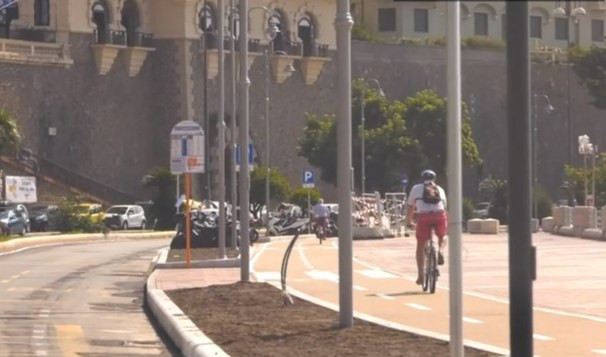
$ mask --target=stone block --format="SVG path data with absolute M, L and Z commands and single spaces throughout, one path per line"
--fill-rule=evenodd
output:
M 583 238 L 597 240 L 602 240 L 604 236 L 604 234 L 602 230 L 597 228 L 590 228 L 583 230 L 583 231 L 580 236 Z
M 483 219 L 481 223 L 481 230 L 483 234 L 498 234 L 499 232 L 499 220 L 495 219 Z
M 541 229 L 545 232 L 552 232 L 554 227 L 555 219 L 552 217 L 543 217 L 542 221 L 541 222 Z
M 569 236 L 575 236 L 575 234 L 574 227 L 570 225 L 566 226 L 561 226 L 558 231 L 559 236 L 560 235 Z
M 570 213 L 572 209 L 571 207 L 565 206 L 560 206 L 558 207 L 554 207 L 553 210 L 554 225 L 557 226 L 566 226 L 571 224 L 570 219 Z
M 477 233 L 482 233 L 482 224 L 481 226 L 482 220 L 480 219 L 475 218 L 477 219 L 472 219 L 468 220 L 467 225 L 467 232 L 470 233 L 474 233 L 479 234 Z
M 531 230 L 533 233 L 537 233 L 538 232 L 540 227 L 539 226 L 539 220 L 535 218 L 532 218 L 531 221 Z

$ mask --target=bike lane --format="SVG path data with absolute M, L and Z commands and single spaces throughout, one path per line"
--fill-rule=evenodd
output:
M 384 270 L 377 266 L 354 259 L 354 282 L 353 291 L 355 311 L 394 323 L 409 326 L 411 330 L 436 337 L 447 338 L 449 332 L 448 319 L 449 299 L 447 287 L 448 281 L 443 277 L 439 279 L 436 294 L 425 294 L 414 282 L 414 277 Z M 535 310 L 535 354 L 539 356 L 596 356 L 606 353 L 606 343 L 603 338 L 606 334 L 606 320 L 592 320 L 564 314 L 557 314 Z M 287 279 L 288 287 L 332 304 L 338 304 L 338 253 L 335 239 L 320 245 L 316 239 L 304 239 L 298 241 L 290 257 Z M 493 347 L 505 354 L 509 344 L 509 309 L 506 302 L 476 293 L 464 294 L 464 337 L 470 344 L 474 342 Z M 258 279 L 274 283 L 279 282 L 279 268 L 288 241 L 276 241 L 262 247 L 254 259 L 253 269 Z M 446 267 L 439 268 L 446 273 Z

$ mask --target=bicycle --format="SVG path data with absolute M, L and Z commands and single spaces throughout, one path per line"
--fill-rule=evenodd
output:
M 325 235 L 326 235 L 324 226 L 320 219 L 317 219 L 315 223 L 314 231 L 315 231 L 316 236 L 319 240 L 320 246 L 324 240 L 326 239 Z
M 433 240 L 433 233 L 429 240 L 425 243 L 424 252 L 424 264 L 422 286 L 424 292 L 435 293 L 436 283 L 438 279 L 439 275 L 439 271 L 437 265 L 438 256 L 438 252 L 435 247 Z

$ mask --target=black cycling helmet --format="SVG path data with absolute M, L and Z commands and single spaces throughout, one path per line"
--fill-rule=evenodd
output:
M 431 170 L 427 169 L 429 170 L 424 170 L 421 174 L 421 178 L 424 180 L 434 180 L 436 176 L 435 172 Z

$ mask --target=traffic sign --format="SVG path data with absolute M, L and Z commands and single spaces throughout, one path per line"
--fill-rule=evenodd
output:
M 201 173 L 205 172 L 205 135 L 200 125 L 191 120 L 180 122 L 174 126 L 171 132 L 171 171 L 173 174 L 192 173 Z
M 403 175 L 401 180 L 401 184 L 405 189 L 408 185 L 408 177 L 407 175 Z
M 252 171 L 254 163 L 254 159 L 256 156 L 256 152 L 252 143 L 248 143 L 248 165 L 249 171 Z M 240 145 L 236 145 L 236 171 L 238 171 L 239 173 L 240 165 Z
M 313 172 L 310 170 L 305 170 L 303 173 L 302 182 L 303 180 L 303 187 L 308 188 L 314 188 L 315 186 L 315 180 Z

